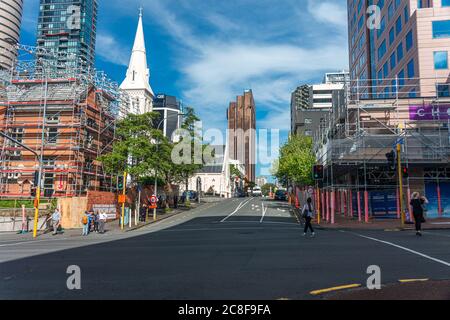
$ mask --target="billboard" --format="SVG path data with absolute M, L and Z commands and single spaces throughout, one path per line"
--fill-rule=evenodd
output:
M 409 107 L 409 116 L 411 121 L 422 121 L 445 120 L 450 120 L 450 104 L 443 104 L 441 105 L 417 105 Z

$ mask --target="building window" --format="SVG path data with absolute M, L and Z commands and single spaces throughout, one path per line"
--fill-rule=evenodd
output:
M 408 5 L 404 8 L 405 23 L 406 25 L 409 21 L 410 14 Z
M 434 66 L 435 70 L 439 70 L 448 69 L 448 52 L 446 51 L 436 51 L 438 52 L 434 52 Z
M 415 74 L 415 70 L 414 61 L 413 59 L 408 63 L 407 68 L 408 79 L 409 78 L 414 78 Z
M 388 8 L 388 19 L 391 20 L 394 14 L 394 8 L 393 3 L 392 1 Z
M 308 118 L 305 119 L 305 124 L 312 124 L 312 119 Z
M 404 70 L 401 70 L 398 75 L 398 84 L 400 89 L 404 86 L 405 82 L 405 77 Z
M 403 58 L 403 45 L 401 42 L 397 48 L 397 62 L 399 63 Z
M 437 85 L 438 97 L 450 97 L 450 84 L 439 84 Z
M 402 18 L 401 16 L 397 19 L 396 24 L 396 33 L 397 35 L 401 33 L 402 29 Z
M 410 30 L 406 36 L 406 51 L 408 51 L 412 48 L 413 44 L 413 38 L 412 29 L 411 32 Z
M 383 66 L 383 74 L 384 78 L 387 78 L 389 74 L 389 67 L 387 61 Z
M 377 32 L 377 37 L 380 38 L 380 37 L 383 33 L 385 29 L 386 25 L 385 17 L 383 17 L 381 21 L 380 27 Z
M 312 136 L 312 130 L 305 130 L 305 134 L 304 132 L 305 136 Z
M 450 38 L 450 20 L 444 20 L 440 21 L 433 21 L 432 24 L 433 37 L 434 39 L 445 38 Z
M 386 41 L 384 40 L 378 49 L 378 60 L 381 61 L 386 52 Z
M 396 65 L 396 61 L 395 54 L 394 52 L 390 57 L 390 66 L 391 70 L 394 70 Z
M 58 129 L 56 128 L 48 128 L 48 126 L 45 130 L 45 143 L 48 144 L 56 144 L 57 142 L 58 133 Z
M 416 89 L 412 89 L 409 93 L 409 95 L 408 93 L 409 98 L 416 98 L 417 96 Z
M 394 28 L 393 26 L 390 30 L 389 35 L 389 44 L 392 45 L 395 39 L 395 33 Z
M 450 7 L 450 0 L 442 0 L 442 7 Z

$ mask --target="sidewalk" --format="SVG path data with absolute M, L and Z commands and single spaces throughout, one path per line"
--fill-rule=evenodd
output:
M 406 224 L 403 228 L 400 220 L 394 219 L 372 219 L 367 223 L 358 221 L 358 218 L 346 217 L 342 215 L 335 215 L 335 224 L 325 221 L 321 221 L 320 225 L 318 225 L 319 228 L 328 229 L 348 229 L 352 230 L 356 229 L 365 230 L 383 230 L 392 231 L 415 230 L 414 224 Z M 438 219 L 428 219 L 427 222 L 422 225 L 423 230 L 435 230 L 450 229 L 450 218 L 440 218 Z M 317 226 L 317 219 L 315 222 Z
M 120 219 L 108 222 L 105 226 L 105 235 L 116 235 L 137 230 L 172 217 L 187 212 L 192 212 L 193 210 L 209 208 L 217 203 L 215 202 L 204 202 L 200 204 L 196 203 L 192 203 L 190 208 L 182 207 L 178 209 L 174 209 L 169 213 L 158 212 L 156 221 L 152 216 L 148 217 L 146 223 L 141 222 L 136 226 L 134 226 L 134 215 L 132 218 L 132 227 L 130 228 L 128 223 L 122 231 L 119 220 Z M 33 239 L 32 232 L 22 234 L 15 232 L 8 232 L 6 233 L 0 233 L 0 240 L 4 241 L 27 240 Z M 76 229 L 65 229 L 56 236 L 62 236 L 70 238 L 82 237 L 82 228 Z M 53 238 L 54 237 L 51 232 L 45 232 L 41 231 L 38 234 L 38 240 Z M 92 233 L 86 237 L 91 237 L 95 235 L 99 237 L 104 236 L 96 233 Z

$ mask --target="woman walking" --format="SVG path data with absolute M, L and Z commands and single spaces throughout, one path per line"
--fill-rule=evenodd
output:
M 425 221 L 424 212 L 424 205 L 429 203 L 427 199 L 425 197 L 421 197 L 419 192 L 414 192 L 411 197 L 412 199 L 410 203 L 410 204 L 412 208 L 414 219 L 415 219 L 416 233 L 417 236 L 422 236 L 422 225 Z
M 302 213 L 305 220 L 304 236 L 306 236 L 309 228 L 311 231 L 311 236 L 314 237 L 315 235 L 315 233 L 311 223 L 313 218 L 314 212 L 313 214 L 312 199 L 310 198 L 308 198 L 306 203 L 303 208 Z

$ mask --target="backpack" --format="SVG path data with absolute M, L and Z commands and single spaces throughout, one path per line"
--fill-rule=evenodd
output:
M 85 214 L 82 218 L 82 223 L 85 225 L 89 224 L 88 223 L 88 218 Z

